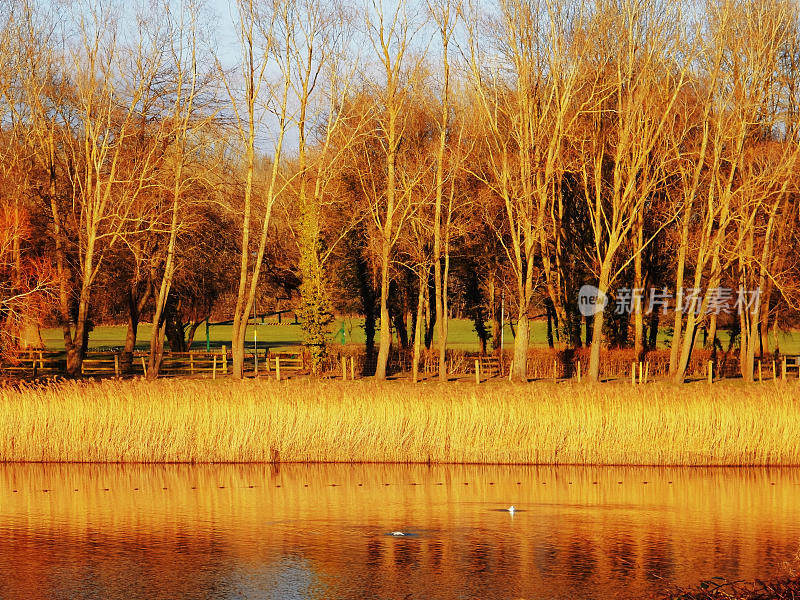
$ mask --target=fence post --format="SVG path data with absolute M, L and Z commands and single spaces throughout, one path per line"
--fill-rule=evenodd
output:
M 713 381 L 713 361 L 709 360 L 708 362 L 707 369 L 707 383 L 712 385 Z
M 280 356 L 276 356 L 275 358 L 276 364 L 276 380 L 279 381 L 281 380 L 280 367 Z
M 581 375 L 582 377 L 581 370 L 581 362 L 582 361 L 578 360 L 577 367 L 577 373 L 578 383 L 581 383 Z
M 787 370 L 787 361 L 786 357 L 784 357 L 782 363 L 782 380 L 786 382 Z
M 475 379 L 477 384 L 480 384 L 480 364 L 479 359 L 475 359 Z
M 143 373 L 144 377 L 147 377 L 147 367 L 146 362 L 144 357 L 141 357 L 141 361 L 143 370 Z
M 636 383 L 636 362 L 632 362 L 631 365 L 631 382 L 634 386 Z
M 758 374 L 759 382 L 763 382 L 762 371 L 762 362 L 760 359 L 758 362 Z
M 189 358 L 190 360 L 190 374 L 192 374 L 193 376 L 194 370 L 194 355 L 193 355 L 190 350 Z
M 347 380 L 347 358 L 343 356 L 341 358 L 342 376 L 342 380 L 345 381 Z
M 355 380 L 355 366 L 354 357 L 350 357 L 350 376 L 351 380 Z
M 119 359 L 119 355 L 115 353 L 114 356 L 114 363 L 115 377 L 119 377 L 120 375 Z
M 646 362 L 645 365 L 645 372 L 644 383 L 646 384 L 648 380 L 649 376 L 649 362 Z
M 227 374 L 227 346 L 223 345 L 222 348 L 222 366 L 223 372 L 226 376 Z
M 776 362 L 773 357 L 772 363 L 772 367 L 773 381 L 776 382 L 777 380 L 777 369 Z
M 513 357 L 511 361 L 509 364 L 509 368 L 508 381 L 512 381 L 512 377 L 514 365 L 514 362 Z
M 212 378 L 212 379 L 216 380 L 217 362 L 217 356 L 215 353 L 213 356 Z
M 556 380 L 558 379 L 557 374 L 557 361 L 555 358 L 553 361 L 553 379 Z
M 256 348 L 253 355 L 254 357 L 254 376 L 258 377 L 258 352 Z

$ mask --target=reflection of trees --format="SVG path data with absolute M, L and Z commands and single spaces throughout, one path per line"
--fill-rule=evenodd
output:
M 675 571 L 675 561 L 671 543 L 668 536 L 662 531 L 658 531 L 648 536 L 643 545 L 645 557 L 644 561 L 646 577 L 652 581 L 671 579 Z M 729 539 L 731 556 L 735 556 L 735 559 L 738 563 L 739 548 L 736 542 L 735 538 Z
M 0 468 L 0 596 L 11 598 L 202 598 L 266 597 L 488 599 L 569 595 L 580 597 L 646 594 L 671 581 L 687 586 L 714 575 L 749 578 L 764 575 L 796 551 L 796 530 L 800 509 L 792 494 L 800 474 L 775 471 L 759 474 L 697 469 L 647 475 L 648 485 L 635 469 L 525 468 L 480 467 L 282 466 L 279 472 L 267 466 L 88 466 L 14 465 Z M 525 510 L 514 517 L 486 508 L 512 495 Z M 406 526 L 419 527 L 415 537 L 393 538 L 385 533 Z M 449 477 L 456 485 L 435 486 Z
M 636 567 L 635 543 L 629 535 L 623 534 L 619 534 L 613 536 L 607 540 L 610 569 L 616 578 L 625 579 L 632 577 L 635 573 Z

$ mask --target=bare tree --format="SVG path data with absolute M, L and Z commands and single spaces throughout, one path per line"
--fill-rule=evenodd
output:
M 137 134 L 139 106 L 159 71 L 160 61 L 159 48 L 148 45 L 141 29 L 130 47 L 123 47 L 118 36 L 121 25 L 116 15 L 109 11 L 97 10 L 79 15 L 80 41 L 71 51 L 69 67 L 74 77 L 74 119 L 70 122 L 74 136 L 67 147 L 68 173 L 72 199 L 66 218 L 77 225 L 73 231 L 77 238 L 77 274 L 78 280 L 77 305 L 73 328 L 67 323 L 63 324 L 67 349 L 68 372 L 73 376 L 79 374 L 89 332 L 90 308 L 93 284 L 107 255 L 127 234 L 131 223 L 139 218 L 133 211 L 137 199 L 151 184 L 159 158 L 160 145 L 156 139 L 134 162 L 125 160 L 125 150 Z M 63 224 L 63 216 L 54 214 L 54 221 Z
M 233 84 L 220 68 L 231 103 L 236 129 L 245 152 L 245 174 L 240 265 L 237 297 L 234 310 L 232 336 L 233 376 L 239 378 L 243 377 L 244 347 L 248 318 L 252 310 L 263 265 L 273 208 L 284 184 L 279 180 L 285 135 L 290 123 L 289 93 L 291 88 L 290 69 L 292 56 L 291 21 L 293 14 L 291 4 L 272 0 L 262 4 L 252 0 L 237 0 L 239 41 L 242 52 L 241 74 L 244 86 L 244 97 L 240 98 Z M 254 179 L 256 168 L 256 143 L 263 116 L 262 103 L 266 103 L 275 120 L 275 141 L 265 190 L 258 207 L 262 214 L 259 230 L 253 228 L 254 197 Z M 251 233 L 257 235 L 258 244 L 255 257 L 251 258 Z M 277 79 L 272 85 L 268 79 L 271 74 Z
M 701 213 L 702 224 L 693 261 L 694 270 L 693 289 L 700 291 L 681 304 L 686 315 L 684 327 L 676 326 L 673 344 L 680 347 L 672 376 L 677 381 L 684 380 L 699 324 L 704 318 L 709 317 L 712 345 L 716 336 L 716 312 L 708 309 L 717 294 L 725 271 L 751 234 L 747 228 L 753 226 L 753 213 L 744 217 L 749 224 L 731 239 L 733 225 L 736 219 L 736 198 L 749 194 L 754 180 L 748 176 L 749 144 L 757 130 L 764 125 L 762 115 L 772 99 L 776 62 L 786 31 L 783 5 L 776 5 L 777 16 L 766 4 L 753 4 L 722 0 L 718 4 L 710 5 L 709 15 L 712 25 L 704 45 L 710 85 L 706 102 L 710 105 L 704 112 L 702 152 L 699 156 L 691 186 L 696 192 L 701 168 L 707 167 L 708 175 L 702 195 L 706 200 Z M 753 320 L 758 321 L 760 306 Z M 685 223 L 690 213 L 685 213 Z
M 379 350 L 375 377 L 379 380 L 385 379 L 391 341 L 388 301 L 392 249 L 401 233 L 411 208 L 407 185 L 404 192 L 398 189 L 397 172 L 398 152 L 406 125 L 407 109 L 411 87 L 416 83 L 419 60 L 415 62 L 410 54 L 410 45 L 417 30 L 407 13 L 409 7 L 404 0 L 398 3 L 394 11 L 388 14 L 380 0 L 373 0 L 371 10 L 367 12 L 366 22 L 369 39 L 378 58 L 382 80 L 375 94 L 378 104 L 375 109 L 378 129 L 375 133 L 379 136 L 385 168 L 385 186 L 380 190 L 366 183 L 366 178 L 361 178 L 363 191 L 370 200 L 372 216 L 380 236 L 380 271 L 381 277 Z
M 669 156 L 657 150 L 674 117 L 674 106 L 687 79 L 687 64 L 674 65 L 668 57 L 686 52 L 681 35 L 675 35 L 671 26 L 676 22 L 676 15 L 666 6 L 630 0 L 614 5 L 599 2 L 592 26 L 601 38 L 594 40 L 598 64 L 586 63 L 589 69 L 600 69 L 605 75 L 594 89 L 594 105 L 581 146 L 580 173 L 594 236 L 594 251 L 598 272 L 598 295 L 606 299 L 611 284 L 633 257 L 618 266 L 619 252 L 627 240 L 647 202 L 661 185 L 668 166 Z M 600 378 L 600 348 L 603 342 L 604 311 L 599 311 L 594 317 L 588 374 L 591 381 Z M 644 244 L 637 244 L 640 253 Z
M 168 235 L 161 279 L 157 292 L 153 290 L 154 299 L 153 324 L 151 331 L 147 377 L 154 380 L 158 375 L 163 354 L 163 346 L 166 323 L 164 313 L 175 275 L 177 263 L 176 257 L 185 190 L 191 179 L 185 176 L 185 169 L 193 153 L 202 146 L 193 134 L 206 120 L 197 116 L 197 100 L 200 84 L 200 75 L 198 71 L 198 32 L 195 17 L 197 7 L 189 2 L 177 17 L 177 23 L 172 23 L 170 28 L 172 68 L 174 75 L 174 97 L 168 118 L 170 147 L 167 169 L 169 175 L 167 182 L 168 195 L 171 199 L 166 228 Z M 172 18 L 169 6 L 164 6 L 165 13 Z

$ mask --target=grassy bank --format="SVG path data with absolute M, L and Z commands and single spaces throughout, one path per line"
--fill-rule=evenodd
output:
M 520 385 L 498 382 L 477 386 L 469 383 L 427 384 L 322 381 L 246 381 L 168 380 L 153 382 L 137 381 L 73 382 L 24 390 L 0 389 L 0 461 L 157 462 L 334 461 L 516 463 L 541 464 L 800 465 L 800 386 L 795 382 L 777 385 L 732 383 L 683 385 L 655 384 L 635 387 L 625 384 L 588 385 L 543 383 Z
M 254 323 L 249 324 L 246 340 L 248 347 L 253 347 L 254 332 L 260 348 L 270 348 L 274 350 L 293 350 L 302 344 L 303 334 L 300 326 L 292 324 L 289 317 L 282 325 Z M 448 348 L 466 351 L 478 351 L 480 347 L 473 321 L 466 319 L 451 319 L 449 323 Z M 362 317 L 339 317 L 330 327 L 332 348 L 338 347 L 340 343 L 339 329 L 344 326 L 346 343 L 362 347 L 365 341 Z M 119 348 L 125 343 L 126 325 L 98 325 L 91 332 L 89 338 L 89 349 Z M 547 347 L 547 327 L 545 319 L 531 320 L 529 340 L 533 347 Z M 779 333 L 780 351 L 785 354 L 800 354 L 800 331 Z M 58 328 L 48 328 L 41 331 L 43 343 L 48 350 L 64 351 L 63 332 Z M 231 325 L 215 325 L 210 328 L 210 346 L 230 345 L 232 329 Z M 148 350 L 152 324 L 144 322 L 139 325 L 136 349 Z M 193 344 L 194 349 L 205 349 L 205 330 L 202 325 L 197 331 Z M 657 347 L 661 349 L 669 347 L 670 334 L 667 328 L 660 330 Z M 505 343 L 507 350 L 513 346 L 514 332 L 507 322 L 505 328 Z M 718 334 L 723 347 L 728 348 L 729 332 L 721 329 Z M 437 343 L 438 339 L 434 331 L 433 344 Z M 487 323 L 487 329 L 491 332 L 491 324 Z
M 302 345 L 303 335 L 301 327 L 292 323 L 292 318 L 286 318 L 283 324 L 250 322 L 246 338 L 246 346 L 252 347 L 255 335 L 260 348 L 268 347 L 274 350 L 293 350 Z M 479 340 L 472 321 L 467 319 L 451 319 L 449 323 L 448 347 L 468 351 L 478 351 Z M 330 325 L 331 345 L 335 348 L 341 344 L 340 328 L 344 327 L 346 344 L 364 346 L 365 340 L 363 325 L 364 319 L 355 317 L 339 317 Z M 89 348 L 119 348 L 124 344 L 127 328 L 123 325 L 98 325 L 90 332 Z M 231 344 L 232 326 L 221 324 L 210 327 L 209 340 L 212 347 Z M 41 331 L 43 343 L 50 350 L 60 351 L 64 349 L 63 332 L 58 328 L 48 328 Z M 546 321 L 536 320 L 531 323 L 529 340 L 533 346 L 547 346 Z M 148 350 L 152 324 L 144 322 L 139 325 L 136 348 L 142 350 Z M 200 325 L 193 341 L 193 349 L 204 349 L 206 343 L 204 326 Z M 507 345 L 513 344 L 513 331 L 507 323 L 505 329 L 505 341 Z M 433 342 L 437 343 L 438 339 L 434 331 Z M 376 341 L 379 334 L 379 326 L 376 331 Z M 397 342 L 396 331 L 392 339 Z M 491 331 L 491 324 L 486 325 Z

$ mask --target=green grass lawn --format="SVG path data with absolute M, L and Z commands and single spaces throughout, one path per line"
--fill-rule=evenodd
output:
M 281 324 L 262 324 L 250 324 L 248 331 L 248 346 L 252 347 L 255 336 L 260 348 L 267 347 L 278 350 L 290 350 L 302 343 L 302 331 L 299 325 L 287 323 Z M 479 350 L 478 337 L 471 320 L 454 319 L 449 322 L 448 345 L 452 348 L 470 351 Z M 344 317 L 336 320 L 331 329 L 331 341 L 334 346 L 341 343 L 341 329 L 343 324 L 346 344 L 364 344 L 363 318 L 353 317 Z M 90 335 L 89 347 L 93 349 L 119 347 L 124 343 L 126 327 L 112 326 L 96 326 Z M 212 348 L 230 344 L 231 325 L 214 325 L 209 328 L 209 341 Z M 781 352 L 791 354 L 800 354 L 800 332 L 780 334 Z M 530 341 L 535 346 L 547 346 L 546 321 L 538 320 L 531 323 Z M 61 329 L 42 329 L 42 338 L 47 347 L 54 350 L 63 350 L 64 346 Z M 142 323 L 138 329 L 137 349 L 148 349 L 151 329 L 150 323 Z M 203 349 L 206 343 L 205 326 L 201 324 L 194 339 L 193 349 Z M 669 338 L 668 330 L 659 334 L 658 347 L 667 347 Z M 504 334 L 506 348 L 513 343 L 513 333 L 507 324 Z M 720 331 L 719 335 L 722 346 L 727 347 L 728 335 L 727 331 Z M 376 344 L 378 336 L 376 331 Z
M 260 347 L 268 347 L 278 349 L 290 349 L 301 344 L 303 334 L 300 326 L 292 323 L 276 324 L 250 323 L 247 337 L 248 345 L 252 346 L 255 336 Z M 451 347 L 467 350 L 477 350 L 479 346 L 478 337 L 471 320 L 455 319 L 449 322 L 448 343 Z M 341 329 L 344 325 L 345 344 L 364 344 L 363 318 L 345 317 L 336 319 L 331 328 L 331 340 L 334 345 L 341 344 Z M 95 326 L 89 337 L 89 347 L 93 349 L 116 347 L 123 345 L 126 331 L 125 326 Z M 209 342 L 212 347 L 230 344 L 232 327 L 228 325 L 212 325 L 209 329 Z M 47 347 L 54 350 L 63 350 L 64 346 L 62 333 L 60 329 L 51 328 L 42 330 L 42 339 Z M 546 322 L 533 322 L 530 340 L 535 344 L 546 345 Z M 137 349 L 148 349 L 151 330 L 151 323 L 141 323 L 138 330 Z M 192 347 L 198 349 L 204 348 L 206 343 L 205 326 L 201 325 L 198 329 Z M 506 344 L 513 344 L 513 333 L 507 324 L 504 336 Z M 376 331 L 376 343 L 379 338 Z

